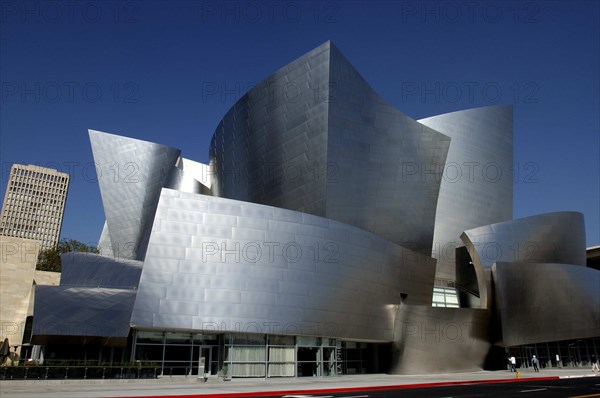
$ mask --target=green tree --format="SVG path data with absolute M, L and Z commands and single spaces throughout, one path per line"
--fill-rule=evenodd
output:
M 43 250 L 39 254 L 36 266 L 36 270 L 44 271 L 61 272 L 61 263 L 60 254 L 70 252 L 100 253 L 96 246 L 89 245 L 73 239 L 61 239 L 55 247 Z

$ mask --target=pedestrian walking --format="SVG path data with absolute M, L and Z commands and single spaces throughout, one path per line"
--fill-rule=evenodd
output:
M 539 372 L 539 367 L 538 369 L 539 362 L 538 357 L 537 359 L 536 355 L 533 355 L 532 360 L 532 362 L 531 360 L 534 370 L 534 372 Z
M 516 358 L 513 356 L 510 357 L 511 368 L 511 372 L 516 372 Z
M 600 373 L 600 368 L 598 362 L 598 360 L 595 354 L 592 354 L 591 359 L 592 367 L 592 371 L 596 371 Z

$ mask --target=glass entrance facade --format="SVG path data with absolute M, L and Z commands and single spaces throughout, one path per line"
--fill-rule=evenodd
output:
M 561 367 L 591 367 L 591 360 L 594 355 L 597 359 L 600 355 L 600 337 L 591 338 L 559 341 L 518 346 L 507 349 L 507 355 L 514 355 L 517 360 L 517 367 L 528 368 L 532 366 L 531 361 L 532 356 L 536 355 L 540 363 L 540 368 Z
M 157 363 L 163 376 L 175 375 L 200 376 L 205 374 L 227 378 L 304 377 L 326 377 L 345 374 L 367 373 L 379 369 L 369 369 L 367 362 L 370 352 L 377 350 L 377 344 L 350 342 L 336 339 L 308 336 L 292 336 L 232 333 L 208 334 L 177 332 L 164 332 L 137 330 L 134 334 L 134 342 L 131 359 Z
M 134 338 L 135 343 L 132 355 L 132 359 L 150 362 L 156 362 L 160 367 L 162 375 L 190 375 L 217 374 L 219 361 L 219 336 L 207 334 L 172 332 L 136 331 Z

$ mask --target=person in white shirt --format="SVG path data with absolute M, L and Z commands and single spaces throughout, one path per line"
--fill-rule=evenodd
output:
M 539 372 L 539 368 L 538 367 L 539 361 L 535 354 L 532 358 L 532 363 L 534 370 L 534 372 Z
M 593 355 L 592 353 L 591 359 L 592 367 L 592 371 L 595 371 L 600 372 L 600 367 L 599 367 L 597 358 L 594 353 Z

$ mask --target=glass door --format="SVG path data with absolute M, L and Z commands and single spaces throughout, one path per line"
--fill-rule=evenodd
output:
M 213 369 L 212 346 L 198 346 L 198 377 L 202 377 L 206 374 L 209 375 L 213 375 L 217 373 Z
M 297 347 L 297 377 L 312 377 L 321 376 L 321 367 L 319 366 L 321 363 L 321 356 L 320 347 L 311 347 Z

